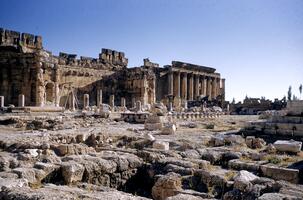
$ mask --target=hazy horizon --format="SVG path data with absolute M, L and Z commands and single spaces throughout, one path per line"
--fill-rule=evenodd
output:
M 171 64 L 172 59 L 216 68 L 223 78 L 226 78 L 226 100 L 231 101 L 233 97 L 238 101 L 242 101 L 246 96 L 251 97 L 281 98 L 286 95 L 290 84 L 294 95 L 300 97 L 298 86 L 303 83 L 303 1 L 297 0 L 273 0 L 263 1 L 259 0 L 245 1 L 236 0 L 224 1 L 206 0 L 172 1 L 148 0 L 144 1 L 134 0 L 125 1 L 121 0 L 59 1 L 43 1 L 33 0 L 22 2 L 15 0 L 3 0 L 0 10 L 0 27 L 7 29 L 36 34 L 43 36 L 43 47 L 56 55 L 60 52 L 74 53 L 82 56 L 97 57 L 102 48 L 109 48 L 124 52 L 129 61 L 128 67 L 139 66 L 143 64 L 143 58 L 148 58 L 161 66 Z

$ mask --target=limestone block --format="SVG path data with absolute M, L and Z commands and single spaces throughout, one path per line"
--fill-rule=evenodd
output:
M 170 135 L 174 135 L 176 131 L 176 125 L 172 123 L 168 123 L 170 124 L 165 124 L 163 128 L 162 127 L 162 132 L 160 133 Z
M 273 144 L 277 150 L 277 151 L 286 152 L 296 153 L 301 151 L 302 146 L 302 142 L 295 141 L 293 140 L 279 140 L 277 141 Z
M 182 188 L 181 176 L 178 174 L 171 172 L 159 178 L 156 182 L 152 189 L 152 195 L 155 200 L 164 200 L 168 197 L 176 195 L 180 190 L 181 192 Z
M 272 178 L 276 180 L 283 180 L 288 181 L 295 184 L 299 182 L 299 170 L 295 169 L 284 168 L 271 165 L 263 165 L 260 167 L 263 175 L 267 177 Z
M 82 177 L 85 169 L 84 166 L 73 161 L 68 161 L 70 162 L 64 162 L 61 164 L 62 174 L 63 177 L 66 184 L 70 184 L 75 182 L 83 180 L 82 179 Z
M 234 188 L 235 188 L 241 191 L 246 192 L 251 190 L 252 189 L 252 185 L 251 181 L 253 181 L 259 178 L 259 177 L 247 171 L 243 170 L 242 170 L 238 172 L 238 173 L 234 178 Z
M 169 150 L 169 142 L 157 140 L 156 139 L 153 143 L 153 148 L 161 150 L 167 150 L 165 151 Z
M 163 124 L 161 123 L 145 123 L 144 126 L 145 129 L 151 131 L 157 130 L 161 130 L 163 128 Z
M 244 161 L 237 159 L 233 159 L 235 160 L 231 160 L 228 162 L 228 166 L 230 169 L 239 170 L 245 170 L 253 172 L 258 172 L 260 168 L 260 165 L 266 163 L 265 161 L 250 162 Z
M 0 178 L 0 187 L 2 192 L 5 189 L 17 188 L 28 187 L 28 180 L 26 179 L 20 179 L 8 178 L 2 179 L 4 178 Z
M 154 141 L 155 139 L 155 137 L 153 135 L 149 134 L 145 134 L 145 139 L 147 139 L 149 141 Z

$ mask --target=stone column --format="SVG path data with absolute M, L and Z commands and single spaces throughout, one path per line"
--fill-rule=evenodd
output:
M 203 82 L 202 86 L 203 85 L 202 89 L 203 87 L 203 93 L 202 94 L 206 96 L 207 96 L 207 79 L 204 75 L 203 77 L 202 84 Z
M 182 75 L 182 92 L 181 97 L 183 100 L 187 100 L 187 73 L 182 73 L 183 77 Z
M 220 78 L 215 79 L 217 80 L 217 92 L 216 90 L 217 96 L 220 95 L 220 81 L 221 83 Z
M 59 107 L 60 101 L 60 97 L 59 93 L 60 89 L 59 88 L 59 84 L 57 83 L 55 83 L 55 106 L 58 107 Z
M 98 108 L 101 104 L 102 106 L 103 101 L 102 103 L 103 100 L 102 99 L 102 91 L 103 90 L 99 89 L 97 91 L 97 106 Z
M 132 108 L 135 108 L 136 106 L 136 100 L 133 96 L 132 101 Z
M 174 89 L 173 87 L 174 91 L 174 97 L 176 97 L 180 98 L 180 88 L 181 90 L 180 85 L 180 72 L 176 72 L 174 76 L 174 87 L 173 85 Z
M 136 104 L 136 110 L 137 112 L 141 112 L 142 110 L 142 108 L 141 101 L 137 101 Z
M 75 97 L 73 93 L 70 93 L 69 96 L 69 108 L 71 111 L 75 111 Z
M 211 100 L 212 98 L 211 94 L 212 88 L 211 77 L 207 77 L 207 95 L 210 97 L 207 99 Z
M 170 71 L 168 73 L 168 95 L 173 95 L 174 87 L 173 89 L 173 85 L 174 79 L 173 81 L 174 77 L 173 79 L 173 73 L 174 72 Z
M 4 96 L 0 96 L 0 108 L 3 108 L 4 106 Z
M 216 94 L 217 90 L 217 82 L 216 78 L 212 78 L 212 89 L 211 94 L 212 98 L 216 98 L 217 96 L 217 92 Z
M 199 76 L 197 73 L 195 76 L 195 80 L 194 95 L 194 99 L 198 99 L 198 97 L 200 94 L 200 90 L 199 86 L 200 82 L 199 80 Z
M 83 105 L 83 109 L 87 109 L 89 106 L 89 94 L 84 94 Z
M 110 105 L 112 110 L 114 110 L 115 103 L 114 96 L 115 95 L 110 95 L 109 104 Z
M 24 107 L 25 105 L 25 96 L 22 94 L 21 93 L 18 97 L 18 107 Z
M 195 75 L 191 74 L 189 78 L 189 100 L 193 100 L 194 92 L 193 94 L 194 88 L 194 81 L 193 83 L 194 79 L 193 76 Z
M 222 86 L 221 90 L 222 100 L 225 101 L 225 79 L 221 79 Z
M 126 106 L 126 101 L 124 97 L 121 97 L 121 107 L 125 108 Z

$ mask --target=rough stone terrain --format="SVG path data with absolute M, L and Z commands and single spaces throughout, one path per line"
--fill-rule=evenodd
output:
M 174 119 L 173 125 L 176 129 L 165 133 L 160 130 L 149 131 L 144 128 L 144 124 L 132 124 L 119 120 L 119 114 L 113 114 L 107 119 L 79 112 L 78 114 L 72 113 L 42 113 L 6 114 L 0 115 L 0 185 L 1 189 L 0 199 L 155 199 L 159 200 L 166 199 L 172 200 L 191 199 L 223 199 L 227 200 L 246 199 L 303 199 L 303 156 L 302 151 L 296 152 L 283 152 L 277 151 L 276 146 L 256 136 L 243 137 L 241 130 L 248 121 L 257 120 L 259 116 L 234 116 L 224 115 L 219 118 L 208 118 L 191 120 L 179 119 Z

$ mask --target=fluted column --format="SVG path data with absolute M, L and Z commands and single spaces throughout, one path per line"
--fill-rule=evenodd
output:
M 194 92 L 193 94 L 194 88 L 194 80 L 193 76 L 195 75 L 191 74 L 190 73 L 189 80 L 189 100 L 193 100 Z
M 209 77 L 207 77 L 207 95 L 210 97 L 207 99 L 211 100 L 212 98 L 211 93 L 212 89 L 211 78 Z
M 197 73 L 195 76 L 195 82 L 194 95 L 194 99 L 198 99 L 198 97 L 200 94 L 199 82 L 200 82 L 199 76 Z
M 203 76 L 203 82 L 202 80 L 203 84 L 202 85 L 204 86 L 202 87 L 203 89 L 203 95 L 207 96 L 207 80 L 206 76 Z
M 182 92 L 181 96 L 183 100 L 187 100 L 187 73 L 182 73 Z
M 174 84 L 173 88 L 174 92 L 174 96 L 179 98 L 180 96 L 180 88 L 181 90 L 180 85 L 180 81 L 181 83 L 180 78 L 180 72 L 176 72 L 174 75 Z
M 221 79 L 221 90 L 222 100 L 225 101 L 225 79 Z
M 168 93 L 169 95 L 173 95 L 173 73 L 171 70 L 168 74 Z
M 220 95 L 220 78 L 215 79 L 217 80 L 217 96 Z
M 212 93 L 211 91 L 212 95 L 211 93 L 212 98 L 216 98 L 217 96 L 217 82 L 216 78 L 212 78 Z

